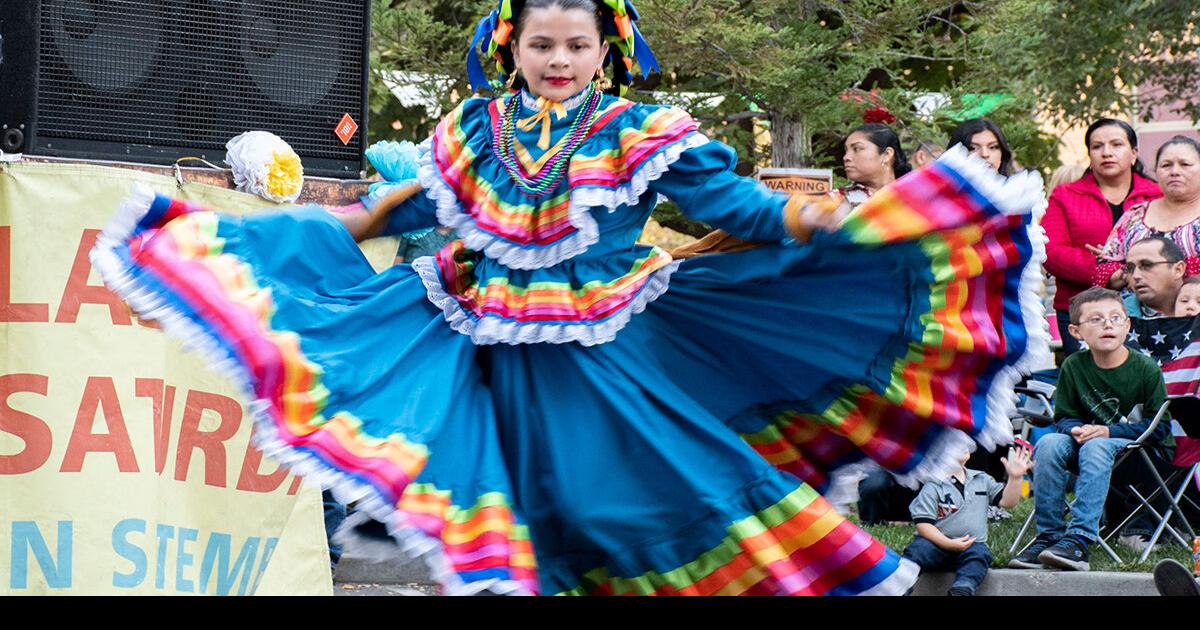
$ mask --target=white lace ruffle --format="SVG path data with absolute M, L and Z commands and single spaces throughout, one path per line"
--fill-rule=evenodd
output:
M 356 509 L 387 525 L 390 533 L 409 557 L 424 559 L 433 577 L 444 587 L 446 594 L 470 595 L 486 590 L 500 594 L 533 594 L 521 583 L 514 580 L 494 580 L 466 583 L 454 572 L 440 540 L 431 537 L 408 520 L 406 514 L 392 506 L 371 486 L 326 465 L 316 458 L 293 448 L 280 439 L 270 411 L 270 401 L 257 398 L 251 376 L 212 334 L 189 319 L 161 295 L 140 287 L 116 250 L 127 242 L 154 200 L 153 190 L 136 183 L 133 193 L 123 201 L 116 214 L 99 236 L 90 256 L 93 265 L 109 288 L 125 301 L 143 318 L 156 321 L 165 332 L 182 341 L 184 349 L 196 352 L 206 359 L 213 371 L 227 375 L 241 390 L 246 399 L 254 423 L 253 442 L 266 455 L 273 458 L 297 475 L 328 489 L 343 503 L 357 502 Z
M 435 204 L 438 220 L 442 225 L 455 229 L 467 248 L 479 251 L 507 267 L 524 270 L 547 268 L 580 254 L 599 240 L 599 230 L 592 213 L 593 209 L 604 208 L 611 212 L 622 205 L 635 206 L 649 188 L 649 184 L 663 175 L 685 150 L 705 144 L 709 139 L 696 132 L 692 132 L 667 146 L 633 173 L 630 181 L 615 188 L 585 186 L 572 188 L 568 210 L 568 221 L 577 231 L 551 244 L 538 247 L 529 247 L 510 242 L 478 226 L 474 218 L 466 212 L 452 189 L 443 180 L 432 155 L 432 139 L 425 140 L 418 148 L 418 178 L 428 197 Z
M 1024 374 L 1051 364 L 1049 324 L 1045 315 L 1045 306 L 1039 294 L 1044 282 L 1043 267 L 1047 237 L 1039 221 L 1047 206 L 1041 176 L 1036 171 L 1028 170 L 1006 178 L 1000 175 L 981 159 L 972 155 L 960 144 L 944 152 L 938 161 L 945 162 L 1007 215 L 1032 213 L 1033 219 L 1027 229 L 1032 251 L 1031 256 L 1021 275 L 1018 292 L 1022 318 L 1027 337 L 1025 351 L 1012 365 L 1002 368 L 993 379 L 987 395 L 987 423 L 977 440 L 989 451 L 1012 442 L 1012 418 L 1015 414 L 1017 398 L 1013 389 Z
M 412 264 L 425 286 L 428 299 L 442 310 L 445 319 L 453 330 L 468 336 L 475 345 L 509 344 L 564 343 L 575 342 L 588 346 L 605 343 L 614 339 L 619 331 L 627 325 L 632 316 L 641 312 L 652 302 L 668 290 L 670 278 L 682 261 L 674 261 L 650 274 L 644 286 L 628 305 L 605 320 L 595 324 L 559 324 L 514 322 L 486 316 L 480 319 L 471 316 L 443 286 L 435 258 L 430 255 L 415 259 Z
M 668 145 L 652 158 L 643 164 L 631 177 L 629 182 L 616 188 L 592 186 L 580 187 L 573 190 L 571 198 L 572 209 L 577 205 L 589 208 L 606 208 L 610 213 L 622 205 L 632 206 L 636 204 L 648 189 L 651 182 L 660 178 L 680 156 L 685 151 L 705 144 L 710 141 L 706 136 L 694 131 Z
M 588 208 L 578 207 L 573 202 L 568 208 L 568 221 L 577 231 L 549 245 L 534 248 L 522 246 L 503 239 L 486 230 L 479 228 L 474 218 L 464 210 L 453 190 L 443 180 L 432 155 L 432 137 L 421 143 L 418 148 L 418 178 L 429 199 L 435 203 L 438 221 L 443 225 L 454 229 L 468 248 L 481 252 L 505 266 L 515 269 L 537 269 L 549 267 L 579 254 L 600 239 L 597 225 Z

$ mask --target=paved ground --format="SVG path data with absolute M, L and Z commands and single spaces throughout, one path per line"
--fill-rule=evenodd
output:
M 1039 570 L 992 569 L 978 593 L 983 596 L 1051 596 L 1060 595 L 1083 596 L 1157 595 L 1151 574 L 1145 573 L 1109 572 L 1071 572 Z M 361 557 L 345 556 L 339 564 L 335 580 L 335 595 L 344 596 L 367 595 L 398 596 L 437 595 L 437 588 L 431 583 L 428 572 L 422 564 L 393 562 L 373 563 Z M 932 573 L 921 577 L 914 589 L 914 595 L 944 595 L 954 577 L 948 573 Z

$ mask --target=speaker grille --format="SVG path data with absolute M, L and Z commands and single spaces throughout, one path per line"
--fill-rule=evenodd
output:
M 271 131 L 286 139 L 304 159 L 310 157 L 358 161 L 362 153 L 362 130 L 345 146 L 332 131 L 345 112 L 363 124 L 364 38 L 369 3 L 357 0 L 43 0 L 39 28 L 37 113 L 39 136 L 222 150 L 228 138 L 253 128 Z

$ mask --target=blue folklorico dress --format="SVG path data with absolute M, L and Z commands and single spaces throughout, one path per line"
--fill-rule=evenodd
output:
M 137 310 L 211 357 L 215 368 L 244 386 L 262 450 L 384 522 L 406 552 L 426 558 L 447 593 L 644 594 L 903 594 L 917 569 L 840 515 L 831 505 L 840 479 L 874 461 L 910 483 L 942 473 L 974 439 L 990 448 L 1010 440 L 1011 387 L 1020 373 L 1046 358 L 1048 339 L 1035 287 L 1041 282 L 1042 238 L 1030 215 L 1042 197 L 1036 174 L 1003 179 L 960 150 L 884 189 L 855 210 L 836 233 L 818 232 L 807 245 L 793 242 L 783 226 L 784 197 L 733 173 L 734 151 L 697 133 L 695 122 L 681 110 L 604 96 L 587 122 L 586 135 L 558 188 L 539 200 L 523 195 L 496 156 L 506 99 L 470 98 L 445 118 L 419 152 L 420 194 L 391 212 L 389 234 L 438 225 L 453 227 L 461 237 L 434 255 L 376 273 L 336 217 L 316 206 L 234 217 L 139 189 L 127 199 L 92 254 L 107 283 Z M 659 196 L 670 198 L 690 216 L 764 245 L 750 251 L 674 260 L 663 249 L 634 243 Z M 568 131 L 580 97 L 561 120 L 552 118 L 550 150 L 538 149 L 539 128 L 517 131 L 515 149 L 528 173 L 537 172 Z M 525 93 L 512 102 L 535 114 Z

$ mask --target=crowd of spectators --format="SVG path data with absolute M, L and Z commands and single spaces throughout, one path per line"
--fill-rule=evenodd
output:
M 1129 123 L 1102 117 L 1086 129 L 1087 165 L 1057 168 L 1048 187 L 1048 206 L 1042 221 L 1048 240 L 1046 270 L 1053 279 L 1055 319 L 1063 342 L 1053 428 L 1038 441 L 1031 461 L 1037 537 L 1010 565 L 1016 567 L 1088 570 L 1090 546 L 1097 542 L 1105 518 L 1111 525 L 1137 505 L 1117 488 L 1151 486 L 1153 473 L 1138 464 L 1113 467 L 1116 455 L 1147 428 L 1166 395 L 1162 370 L 1147 354 L 1126 345 L 1132 319 L 1192 317 L 1200 313 L 1200 142 L 1176 135 L 1157 150 L 1150 173 L 1139 158 L 1137 135 Z M 974 594 L 992 558 L 986 542 L 985 506 L 992 518 L 1008 516 L 1001 508 L 1014 505 L 1014 478 L 1024 475 L 1023 467 L 1000 457 L 977 452 L 951 478 L 926 484 L 919 493 L 899 485 L 886 472 L 875 471 L 860 482 L 859 517 L 866 524 L 915 520 L 917 535 L 905 555 L 924 567 L 957 570 L 951 595 Z M 857 128 L 846 138 L 843 165 L 850 185 L 840 190 L 853 205 L 861 203 L 909 169 L 897 134 L 885 125 L 871 124 Z M 1000 127 L 985 118 L 965 121 L 951 133 L 947 148 L 961 144 L 1005 177 L 1019 167 Z M 1147 439 L 1146 448 L 1160 474 L 1169 469 L 1175 443 L 1168 420 Z M 1119 542 L 1140 552 L 1146 548 L 1153 523 L 1145 509 L 1122 528 Z M 911 151 L 913 168 L 922 168 L 941 154 L 938 143 L 920 139 Z M 1071 510 L 1065 510 L 1068 490 L 1076 497 Z

